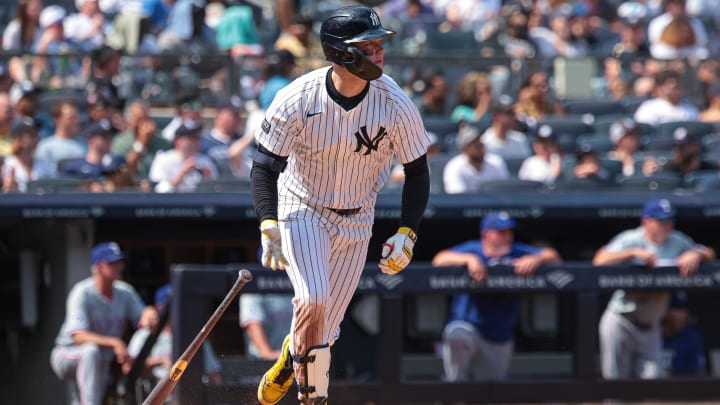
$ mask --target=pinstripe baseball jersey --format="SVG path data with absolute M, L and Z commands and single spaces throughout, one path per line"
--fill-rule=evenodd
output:
M 368 91 L 359 104 L 347 111 L 333 100 L 328 93 L 326 79 L 331 70 L 327 67 L 318 69 L 298 78 L 278 93 L 266 112 L 266 117 L 256 134 L 256 140 L 272 153 L 281 156 L 288 156 L 287 166 L 278 179 L 280 200 L 299 198 L 312 205 L 342 209 L 371 205 L 388 179 L 394 155 L 402 163 L 410 162 L 425 154 L 430 141 L 426 133 L 418 110 L 393 79 L 386 75 L 370 82 Z

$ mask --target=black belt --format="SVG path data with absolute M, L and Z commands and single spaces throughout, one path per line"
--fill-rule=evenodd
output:
M 336 213 L 341 216 L 351 216 L 356 214 L 361 211 L 361 207 L 357 207 L 359 208 L 344 209 L 326 208 Z

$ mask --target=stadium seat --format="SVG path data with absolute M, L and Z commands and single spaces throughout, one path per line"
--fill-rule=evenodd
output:
M 576 145 L 578 149 L 588 148 L 595 151 L 600 155 L 604 154 L 613 149 L 614 145 L 610 139 L 607 133 L 597 133 L 593 134 L 579 135 L 576 140 Z
M 636 111 L 642 102 L 646 101 L 649 98 L 643 97 L 629 96 L 621 100 L 620 103 L 624 106 L 627 113 L 633 115 Z
M 74 178 L 61 177 L 59 178 L 51 178 L 32 180 L 27 183 L 27 193 L 44 194 L 62 192 L 74 192 L 81 191 L 82 186 L 87 182 L 85 180 Z
M 477 55 L 479 52 L 479 45 L 475 37 L 475 32 L 468 30 L 455 30 L 447 32 L 441 32 L 431 29 L 424 31 L 425 35 L 424 51 L 425 55 L 438 55 L 436 54 L 447 55 L 448 53 L 457 54 L 462 54 Z
M 674 141 L 671 134 L 670 136 L 657 134 L 659 135 L 648 137 L 643 137 L 641 140 L 642 149 L 646 151 L 671 151 L 673 147 Z
M 536 128 L 539 128 L 544 125 L 548 125 L 552 128 L 554 133 L 558 135 L 563 134 L 568 134 L 576 136 L 580 135 L 594 133 L 593 122 L 594 122 L 594 118 L 581 115 L 567 115 L 563 116 L 547 117 L 539 122 L 538 123 Z
M 456 154 L 442 154 L 432 158 L 428 160 L 428 164 L 430 175 L 430 193 L 444 193 L 443 174 L 444 168 L 448 161 L 453 158 Z
M 618 183 L 611 180 L 607 180 L 588 178 L 563 178 L 557 180 L 552 186 L 548 187 L 553 190 L 605 190 L 612 187 L 617 187 Z
M 619 102 L 614 100 L 598 99 L 586 99 L 584 100 L 569 100 L 564 103 L 566 113 L 579 115 L 586 114 L 591 114 L 596 117 L 611 115 L 621 115 L 626 114 L 626 108 Z
M 479 189 L 484 192 L 489 191 L 537 191 L 535 192 L 545 191 L 547 188 L 545 184 L 541 182 L 517 179 L 509 179 L 505 180 L 498 180 L 485 182 L 481 184 Z
M 685 188 L 692 189 L 698 191 L 704 191 L 715 182 L 717 182 L 720 176 L 717 170 L 703 170 L 699 171 L 691 172 L 684 176 L 683 180 Z
M 672 136 L 674 130 L 679 127 L 684 127 L 695 131 L 695 134 L 700 137 L 716 132 L 716 127 L 712 124 L 698 121 L 677 121 L 675 122 L 670 122 L 664 123 L 657 125 L 657 130 L 659 135 Z
M 506 158 L 505 161 L 507 168 L 509 172 L 513 177 L 517 178 L 519 170 L 526 158 Z
M 452 121 L 449 116 L 429 116 L 423 117 L 423 123 L 427 132 L 431 132 L 436 134 L 440 138 L 447 134 L 451 134 L 457 133 L 458 129 L 458 123 Z
M 664 172 L 659 172 L 649 176 L 645 176 L 639 175 L 625 178 L 620 181 L 620 186 L 625 190 L 635 190 L 664 191 L 670 191 L 683 187 L 683 179 L 679 174 Z

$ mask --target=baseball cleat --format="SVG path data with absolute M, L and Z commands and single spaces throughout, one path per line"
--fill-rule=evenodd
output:
M 292 362 L 292 358 L 289 351 L 290 335 L 287 335 L 284 339 L 280 355 L 274 364 L 263 376 L 258 387 L 257 396 L 259 402 L 263 405 L 273 405 L 279 402 L 285 396 L 293 382 L 294 378 L 294 371 Z

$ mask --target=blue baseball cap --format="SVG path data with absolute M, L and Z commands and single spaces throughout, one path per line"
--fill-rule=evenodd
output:
M 642 218 L 648 218 L 662 220 L 667 220 L 674 219 L 676 215 L 675 210 L 671 204 L 667 199 L 655 199 L 647 202 L 644 206 L 642 214 Z
M 101 243 L 95 246 L 92 251 L 91 256 L 91 262 L 93 265 L 102 262 L 112 263 L 126 258 L 125 254 L 121 250 L 117 243 L 113 242 L 108 242 L 104 243 Z
M 502 211 L 500 212 L 490 212 L 484 217 L 482 221 L 480 230 L 483 232 L 491 230 L 501 230 L 505 229 L 514 228 L 516 224 L 513 218 L 511 218 L 507 212 Z
M 164 307 L 167 303 L 169 298 L 172 294 L 171 284 L 167 284 L 162 286 L 155 292 L 154 301 L 155 305 L 159 307 Z

